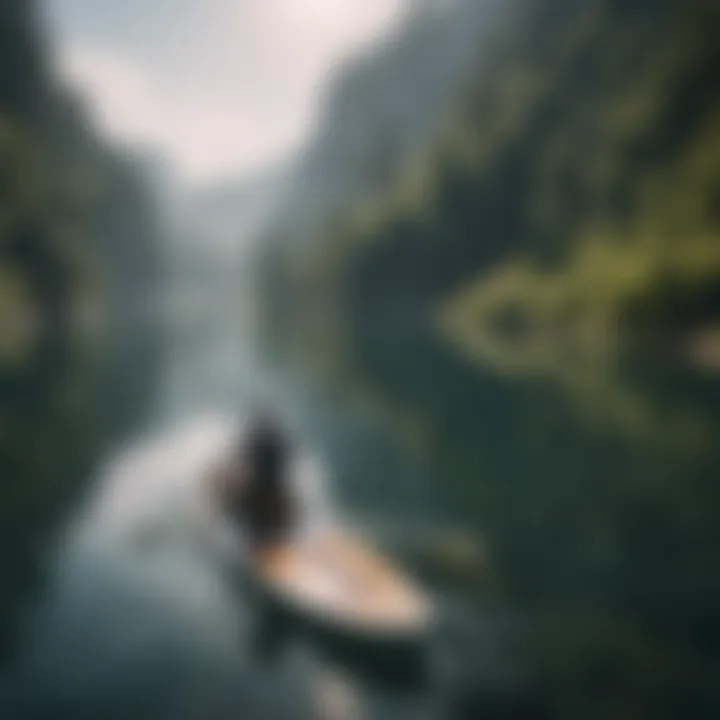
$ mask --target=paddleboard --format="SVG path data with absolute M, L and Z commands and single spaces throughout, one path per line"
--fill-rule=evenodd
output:
M 377 640 L 421 639 L 429 633 L 433 617 L 432 603 L 421 589 L 362 539 L 341 528 L 324 527 L 273 545 L 254 550 L 249 557 L 253 575 L 263 590 L 287 608 L 318 624 L 355 637 Z

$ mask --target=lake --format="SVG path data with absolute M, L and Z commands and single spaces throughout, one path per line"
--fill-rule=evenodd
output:
M 601 363 L 584 373 L 570 366 L 549 376 L 477 366 L 426 335 L 399 352 L 363 350 L 356 359 L 363 392 L 330 392 L 292 372 L 262 363 L 230 313 L 169 331 L 155 396 L 114 441 L 159 449 L 154 460 L 128 464 L 127 451 L 92 445 L 96 456 L 57 469 L 76 489 L 56 505 L 51 534 L 49 519 L 25 525 L 33 552 L 6 567 L 7 598 L 23 598 L 12 645 L 16 650 L 3 678 L 8 717 L 201 719 L 245 718 L 606 718 L 715 717 L 720 709 L 720 544 L 717 429 L 718 379 L 658 363 Z M 283 638 L 280 649 L 268 656 L 258 644 L 258 610 L 231 579 L 222 560 L 223 535 L 198 509 L 199 472 L 195 472 L 187 435 L 173 429 L 209 412 L 239 413 L 259 395 L 284 407 L 301 438 L 322 457 L 329 479 L 325 492 L 341 512 L 428 586 L 441 607 L 442 621 L 432 648 L 431 677 L 403 686 L 366 674 L 362 657 L 339 660 L 301 637 Z M 39 578 L 19 595 L 17 576 L 27 573 Z M 45 443 L 62 436 L 55 424 L 42 435 Z

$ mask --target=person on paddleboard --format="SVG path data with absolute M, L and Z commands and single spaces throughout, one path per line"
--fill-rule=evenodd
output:
M 265 410 L 255 414 L 240 441 L 240 447 L 225 484 L 224 502 L 233 519 L 243 527 L 252 542 L 257 543 L 271 542 L 285 536 L 293 525 L 294 510 L 290 488 L 290 479 L 293 454 L 293 445 L 288 434 L 280 422 Z

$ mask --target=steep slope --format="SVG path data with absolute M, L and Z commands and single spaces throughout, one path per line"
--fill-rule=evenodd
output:
M 476 358 L 502 331 L 518 351 L 517 340 L 570 334 L 572 344 L 619 342 L 628 337 L 657 341 L 691 326 L 709 322 L 719 313 L 716 290 L 720 267 L 715 190 L 719 163 L 717 123 L 718 13 L 710 2 L 618 3 L 602 0 L 580 5 L 560 0 L 529 1 L 513 26 L 482 48 L 476 71 L 456 112 L 439 139 L 422 153 L 393 189 L 335 222 L 332 232 L 318 233 L 298 262 L 287 263 L 289 293 L 324 297 L 337 322 L 323 319 L 325 327 L 341 326 L 357 339 L 374 345 L 414 324 L 425 323 L 440 309 L 442 331 Z M 302 309 L 296 306 L 292 324 L 302 326 Z
M 415 4 L 404 24 L 391 36 L 342 68 L 328 91 L 313 140 L 289 172 L 271 222 L 264 233 L 257 257 L 259 323 L 265 345 L 290 344 L 300 335 L 302 345 L 313 346 L 313 325 L 329 325 L 326 315 L 335 311 L 334 289 L 323 287 L 321 282 L 299 278 L 303 268 L 318 266 L 328 269 L 341 257 L 349 219 L 362 207 L 392 193 L 415 168 L 417 157 L 448 123 L 471 76 L 479 49 L 512 22 L 520 4 L 469 0 L 431 0 Z M 319 342 L 318 350 L 332 355 L 331 343 Z
M 44 84 L 42 69 L 43 59 L 38 50 L 38 36 L 36 19 L 33 15 L 34 9 L 28 11 L 27 4 L 19 0 L 8 0 L 0 5 L 0 49 L 3 61 L 3 71 L 0 83 L 0 103 L 4 109 L 10 109 L 27 114 L 37 107 Z
M 0 657 L 11 649 L 5 634 L 12 629 L 18 594 L 28 588 L 40 547 L 55 527 L 67 501 L 79 492 L 90 465 L 109 437 L 135 418 L 149 398 L 157 335 L 130 306 L 143 308 L 154 281 L 157 234 L 153 210 L 136 169 L 104 148 L 88 127 L 78 103 L 52 81 L 35 2 L 6 0 L 0 8 L 0 547 L 0 571 L 4 587 L 0 641 Z
M 297 163 L 288 186 L 284 206 L 279 207 L 278 220 L 267 235 L 294 245 L 319 231 L 350 205 L 386 189 L 397 180 L 404 163 L 441 126 L 448 105 L 458 92 L 468 72 L 479 40 L 496 26 L 501 4 L 493 0 L 445 2 L 441 0 L 429 0 L 413 5 L 406 22 L 395 33 L 350 62 L 339 71 L 327 94 L 315 135 Z

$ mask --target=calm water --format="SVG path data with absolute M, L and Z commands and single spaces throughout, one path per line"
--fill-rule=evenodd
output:
M 157 404 L 134 434 L 135 446 L 162 437 L 154 460 L 122 465 L 116 456 L 99 465 L 84 496 L 69 513 L 58 539 L 45 543 L 44 578 L 37 600 L 24 608 L 20 656 L 5 680 L 9 717 L 186 719 L 319 717 L 322 702 L 335 703 L 327 717 L 398 718 L 554 717 L 575 718 L 716 717 L 720 706 L 720 499 L 716 486 L 720 455 L 715 445 L 718 381 L 671 369 L 609 370 L 530 379 L 477 368 L 429 341 L 400 355 L 364 353 L 358 365 L 380 400 L 365 408 L 315 393 L 294 381 L 260 370 L 229 317 L 174 330 Z M 228 573 L 228 538 L 199 508 L 199 457 L 172 427 L 207 410 L 236 412 L 261 391 L 284 404 L 305 440 L 318 450 L 333 473 L 329 492 L 340 510 L 427 583 L 443 609 L 442 629 L 433 647 L 433 674 L 428 682 L 401 688 L 361 673 L 362 658 L 339 664 L 321 647 L 291 637 L 278 655 L 267 657 L 258 644 L 258 616 Z

